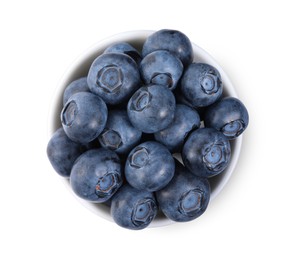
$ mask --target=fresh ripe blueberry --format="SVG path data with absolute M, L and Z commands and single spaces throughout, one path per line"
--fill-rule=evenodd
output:
M 87 82 L 87 77 L 83 77 L 76 80 L 75 80 L 68 85 L 65 89 L 63 95 L 63 105 L 65 105 L 70 97 L 74 94 L 80 92 L 90 92 Z
M 162 130 L 170 125 L 174 118 L 176 104 L 175 103 L 175 98 L 173 94 L 169 89 L 164 86 L 160 85 L 148 85 L 141 88 L 135 92 L 133 96 L 129 100 L 127 108 L 128 116 L 133 126 L 145 133 L 153 133 Z
M 174 119 L 170 125 L 166 128 L 154 134 L 156 140 L 163 144 L 172 152 L 180 152 L 182 148 L 185 139 L 189 132 L 196 129 L 200 127 L 200 117 L 197 111 L 185 105 L 177 104 L 176 107 L 175 115 Z
M 228 165 L 230 161 L 231 155 L 231 151 L 230 144 L 227 138 L 220 132 L 215 129 L 211 128 L 201 128 L 192 132 L 185 142 L 182 152 L 182 159 L 186 167 L 195 175 L 203 177 L 211 177 L 219 174 L 225 170 Z
M 127 184 L 124 184 L 112 198 L 111 207 L 111 215 L 116 223 L 120 226 L 128 229 L 137 230 L 143 229 L 147 227 L 155 217 L 157 213 L 158 207 L 156 200 L 153 193 L 143 190 L 138 190 L 134 188 Z
M 129 120 L 127 115 L 127 111 L 123 110 L 113 110 L 109 111 L 108 118 L 105 128 L 99 136 L 99 141 L 102 146 L 109 149 L 114 151 L 119 154 L 123 154 L 127 153 L 138 144 L 141 138 L 142 132 L 134 127 Z
M 222 84 L 221 77 L 217 69 L 210 65 L 203 63 L 193 63 L 187 67 L 181 79 L 181 89 L 182 93 L 187 100 L 191 103 L 193 107 L 204 107 L 210 105 L 215 102 L 221 97 L 223 89 Z
M 125 177 L 129 184 L 137 189 L 150 191 L 151 192 L 156 191 L 162 188 L 167 185 L 172 178 L 174 174 L 175 169 L 175 165 L 174 160 L 171 154 L 166 147 L 159 143 L 154 141 L 150 141 L 137 145 L 129 154 L 125 166 Z
M 183 65 L 180 60 L 169 52 L 164 50 L 159 50 L 151 53 L 145 56 L 141 62 L 140 67 L 140 72 L 143 79 L 146 84 L 156 84 L 163 85 L 167 87 L 171 90 L 175 89 L 179 80 L 182 75 L 183 71 Z
M 94 140 L 103 130 L 106 124 L 108 112 L 107 107 L 103 100 L 95 94 L 84 92 L 80 92 L 71 96 L 63 108 L 61 114 L 61 121 L 65 132 L 70 139 L 76 142 L 83 143 L 88 143 Z
M 210 194 L 211 192 L 209 183 L 207 179 L 201 177 L 195 176 L 189 172 L 186 168 L 177 161 L 176 160 L 176 165 L 175 174 L 173 178 L 169 184 L 164 188 L 156 192 L 156 197 L 161 210 L 168 218 L 174 221 L 181 222 L 191 221 L 200 216 L 204 213 L 208 205 L 210 198 Z
M 242 102 L 236 98 L 232 97 L 227 97 L 210 106 L 207 110 L 205 114 L 205 126 L 212 127 L 222 132 L 229 140 L 234 139 L 240 135 L 247 128 L 249 121 L 249 117 L 248 112 L 246 108 Z
M 150 35 L 146 40 L 143 45 L 142 52 L 142 56 L 144 57 L 150 53 L 159 50 L 166 50 L 170 52 L 174 55 L 179 59 L 180 59 L 184 66 L 189 65 L 193 60 L 193 52 L 192 45 L 189 39 L 186 35 L 179 31 L 166 29 L 162 29 Z
M 96 149 L 89 150 L 82 154 L 75 162 L 72 168 L 70 178 L 70 183 L 72 188 L 76 195 L 83 199 L 93 202 L 99 203 L 107 201 L 118 189 L 122 184 L 122 169 L 119 157 L 116 153 L 104 148 L 100 148 Z
M 84 151 L 84 147 L 81 145 L 72 141 L 72 140 L 68 138 L 63 129 L 64 128 L 59 128 L 53 135 L 50 140 L 47 146 L 47 155 L 51 164 L 55 170 L 58 174 L 64 177 L 69 177 L 70 175 L 71 169 L 75 161 Z
M 138 88 L 140 85 L 140 76 L 138 67 L 134 60 L 126 54 L 118 53 L 105 53 L 96 58 L 90 67 L 87 79 L 88 85 L 91 91 L 96 94 L 100 96 L 107 104 L 115 105 L 127 100 Z
M 121 43 L 116 43 L 111 45 L 105 49 L 104 53 L 122 53 L 127 55 L 134 59 L 137 64 L 140 64 L 141 60 L 141 56 L 137 49 L 136 50 L 133 46 L 126 42 L 119 42 Z

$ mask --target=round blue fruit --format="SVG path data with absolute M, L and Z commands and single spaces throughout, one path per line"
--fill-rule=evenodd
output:
M 233 97 L 227 97 L 214 104 L 209 107 L 205 113 L 204 119 L 206 127 L 212 127 L 222 132 L 229 140 L 234 139 L 243 133 L 247 127 L 249 122 L 249 117 L 248 112 L 246 108 L 242 102 L 238 99 Z
M 193 60 L 193 52 L 192 45 L 188 37 L 180 31 L 167 29 L 162 29 L 150 35 L 146 40 L 143 45 L 142 52 L 142 56 L 144 57 L 150 53 L 159 50 L 165 50 L 170 52 L 178 58 L 182 62 L 185 67 L 190 64 Z
M 211 177 L 217 175 L 221 173 L 225 170 L 229 163 L 231 158 L 231 151 L 230 144 L 228 140 L 222 133 L 215 129 L 211 128 L 201 128 L 192 132 L 187 139 L 183 147 L 182 153 L 182 157 L 185 167 L 195 175 L 203 177 Z
M 151 53 L 144 57 L 140 65 L 140 69 L 141 75 L 143 79 L 146 84 L 154 84 L 163 85 L 167 87 L 171 90 L 175 89 L 181 76 L 183 72 L 183 65 L 180 60 L 169 52 L 164 50 L 159 50 Z
M 53 135 L 50 140 L 47 146 L 47 155 L 50 162 L 53 167 L 57 173 L 63 177 L 70 177 L 71 169 L 76 159 L 84 152 L 85 148 L 81 145 L 72 141 L 66 134 L 63 129 L 64 128 L 59 128 Z
M 97 57 L 93 62 L 89 70 L 87 80 L 89 88 L 92 92 L 98 95 L 108 104 L 112 105 L 116 105 L 126 101 L 138 88 L 140 85 L 140 76 L 138 67 L 136 63 L 132 58 L 125 54 L 119 53 L 106 53 Z
M 160 190 L 155 193 L 160 208 L 165 215 L 165 216 L 174 221 L 181 222 L 185 222 L 193 220 L 202 215 L 205 211 L 209 203 L 210 197 L 211 192 L 209 183 L 207 179 L 201 177 L 195 176 L 189 172 L 186 168 L 177 161 L 176 160 L 176 164 L 175 174 L 172 180 L 167 186 Z
M 208 64 L 202 63 L 193 63 L 187 67 L 181 79 L 181 91 L 184 96 L 190 103 L 194 107 L 203 107 L 208 106 L 212 104 L 218 100 L 221 96 L 223 91 L 221 76 L 217 69 L 212 66 Z
M 158 206 L 154 194 L 148 191 L 142 190 L 138 190 L 127 184 L 124 184 L 113 197 L 111 203 L 111 215 L 116 223 L 120 226 L 126 228 L 134 230 L 140 230 L 146 228 L 150 224 L 157 214 Z
M 175 98 L 171 90 L 164 86 L 160 85 L 148 85 L 143 87 L 142 87 L 134 93 L 134 94 L 130 99 L 127 106 L 127 110 L 128 116 L 130 120 L 134 127 L 145 133 L 154 133 L 168 127 L 174 118 L 176 105 Z
M 184 141 L 188 134 L 190 132 L 200 127 L 200 117 L 197 111 L 185 105 L 177 104 L 176 107 L 175 115 L 174 119 L 170 125 L 166 128 L 154 134 L 155 139 L 159 142 L 166 146 L 171 152 L 180 152 L 182 148 Z
M 122 184 L 122 167 L 118 155 L 114 152 L 104 148 L 100 148 L 98 149 L 93 149 L 89 150 L 78 157 L 72 168 L 70 178 L 70 183 L 72 188 L 76 195 L 83 199 L 93 202 L 99 203 L 104 202 L 111 198 L 113 194 L 117 191 Z
M 137 145 L 129 154 L 125 166 L 125 177 L 129 184 L 137 189 L 142 190 L 146 190 L 151 192 L 156 191 L 162 188 L 167 185 L 172 178 L 174 174 L 175 169 L 174 160 L 171 154 L 166 147 L 159 143 L 154 141 L 150 141 Z
M 114 151 L 119 154 L 126 154 L 139 143 L 142 135 L 141 131 L 133 127 L 131 123 L 128 118 L 126 110 L 111 110 L 109 112 L 107 122 L 105 128 L 98 138 L 101 145 L 104 147 Z
M 71 96 L 63 108 L 61 112 L 61 121 L 65 132 L 70 139 L 76 142 L 81 143 L 88 143 L 94 140 L 103 130 L 106 124 L 108 112 L 107 107 L 105 103 L 101 98 L 94 94 L 85 92 L 80 92 Z

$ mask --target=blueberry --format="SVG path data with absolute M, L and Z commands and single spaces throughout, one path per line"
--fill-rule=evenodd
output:
M 182 154 L 182 158 L 185 165 L 188 169 L 195 175 L 203 177 L 211 177 L 219 174 L 225 170 L 228 165 L 230 161 L 231 155 L 231 151 L 230 144 L 227 138 L 220 132 L 215 129 L 211 128 L 201 128 L 192 132 L 187 139 L 183 147 Z
M 128 116 L 133 126 L 145 133 L 153 133 L 161 130 L 169 126 L 172 121 L 173 121 L 175 112 L 175 98 L 173 94 L 169 89 L 164 86 L 160 85 L 149 85 L 142 87 L 134 93 L 134 94 L 129 100 L 127 108 Z
M 193 60 L 193 52 L 192 45 L 189 39 L 186 35 L 179 31 L 175 30 L 164 29 L 156 32 L 150 35 L 146 40 L 143 45 L 142 52 L 142 56 L 144 57 L 150 53 L 157 50 L 166 50 L 170 52 L 174 55 L 179 59 L 180 59 L 184 66 L 189 65 Z
M 108 115 L 108 119 L 105 128 L 99 137 L 99 141 L 102 146 L 109 149 L 114 151 L 119 154 L 125 154 L 129 152 L 133 148 L 137 145 L 141 138 L 142 132 L 134 127 L 129 120 L 127 115 L 127 111 L 123 110 L 111 110 Z
M 138 230 L 146 228 L 152 221 L 155 217 L 157 213 L 158 206 L 155 198 L 153 193 L 143 190 L 138 190 L 134 188 L 127 184 L 124 184 L 112 198 L 111 207 L 111 215 L 116 223 L 120 226 L 126 228 L 134 230 Z
M 76 159 L 81 155 L 85 148 L 81 145 L 72 141 L 72 140 L 68 138 L 63 129 L 64 128 L 59 128 L 53 135 L 50 140 L 47 146 L 47 155 L 51 164 L 55 170 L 58 174 L 64 177 L 69 177 L 70 175 L 71 169 Z
M 118 53 L 105 53 L 96 58 L 93 62 L 89 70 L 87 79 L 88 85 L 91 91 L 96 94 L 100 96 L 107 104 L 115 105 L 125 101 L 137 90 L 140 85 L 140 76 L 138 67 L 134 60 L 126 54 Z
M 207 179 L 201 177 L 195 176 L 188 171 L 183 165 L 176 161 L 176 166 L 174 178 L 171 181 L 166 187 L 156 192 L 156 197 L 161 210 L 168 218 L 174 221 L 181 222 L 191 221 L 200 216 L 204 213 L 208 205 L 210 198 L 210 194 L 211 192 L 209 183 Z
M 130 44 L 126 42 L 120 42 L 111 45 L 105 49 L 104 53 L 122 53 L 127 55 L 134 59 L 137 64 L 140 64 L 141 60 L 141 56 L 137 49 L 136 49 Z
M 156 140 L 163 144 L 172 152 L 179 152 L 182 148 L 185 139 L 189 132 L 196 129 L 200 127 L 200 117 L 197 111 L 185 105 L 177 104 L 176 107 L 175 116 L 173 122 L 166 128 L 154 134 Z
M 83 77 L 76 80 L 75 80 L 68 85 L 65 89 L 63 95 L 63 105 L 65 105 L 70 97 L 74 94 L 80 92 L 90 92 L 87 82 L 87 77 Z
M 229 140 L 234 139 L 240 135 L 247 128 L 249 121 L 249 117 L 248 112 L 246 108 L 242 102 L 236 98 L 232 97 L 227 97 L 214 104 L 210 106 L 207 110 L 205 114 L 205 126 L 212 127 L 222 132 Z
M 108 112 L 107 107 L 103 100 L 95 94 L 84 92 L 80 92 L 71 96 L 63 108 L 61 114 L 61 119 L 64 130 L 69 138 L 75 142 L 84 143 L 88 143 L 94 140 L 103 130 L 105 126 L 107 118 Z
M 203 63 L 193 63 L 187 67 L 181 79 L 181 89 L 182 93 L 187 100 L 195 107 L 204 107 L 210 105 L 215 102 L 221 97 L 223 89 L 222 84 L 221 77 L 217 69 L 210 65 Z
M 163 85 L 167 87 L 172 90 L 175 89 L 183 71 L 183 65 L 180 60 L 169 52 L 164 50 L 159 50 L 151 53 L 145 56 L 141 62 L 140 67 L 141 76 L 146 84 L 151 84 L 149 83 Z
M 93 202 L 99 203 L 104 202 L 111 198 L 113 194 L 117 191 L 122 184 L 122 169 L 119 157 L 116 153 L 104 148 L 100 148 L 96 149 L 89 150 L 82 154 L 75 162 L 73 166 L 71 171 L 70 182 L 72 188 L 76 195 L 83 199 Z
M 150 191 L 151 192 L 156 191 L 162 188 L 167 185 L 172 178 L 174 174 L 175 167 L 173 158 L 171 154 L 166 147 L 159 143 L 154 141 L 149 141 L 136 146 L 129 154 L 125 166 L 125 177 L 129 184 L 137 189 Z

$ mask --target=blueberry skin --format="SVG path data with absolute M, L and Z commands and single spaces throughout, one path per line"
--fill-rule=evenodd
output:
M 174 178 L 171 181 L 166 187 L 156 192 L 156 197 L 161 210 L 168 218 L 174 221 L 179 222 L 185 222 L 193 220 L 197 218 L 202 215 L 205 211 L 209 203 L 210 197 L 211 192 L 209 183 L 207 179 L 201 177 L 195 176 L 189 172 L 186 168 L 177 161 L 176 162 L 176 166 Z
M 84 92 L 80 92 L 71 96 L 63 108 L 61 112 L 61 121 L 65 132 L 70 139 L 76 142 L 81 143 L 88 143 L 94 140 L 103 130 L 106 124 L 108 112 L 107 107 L 103 100 L 95 94 Z
M 170 52 L 178 58 L 182 62 L 185 67 L 190 64 L 193 60 L 193 52 L 192 45 L 188 37 L 180 31 L 167 29 L 162 29 L 150 35 L 146 40 L 143 45 L 142 52 L 142 57 L 144 57 L 150 53 L 159 50 L 166 50 Z
M 140 230 L 146 228 L 152 221 L 155 217 L 158 210 L 158 206 L 155 198 L 153 193 L 143 190 L 138 190 L 134 188 L 127 184 L 124 184 L 112 198 L 111 207 L 111 215 L 115 222 L 121 227 L 133 230 Z
M 225 170 L 229 163 L 231 158 L 231 151 L 230 144 L 227 138 L 220 132 L 215 129 L 211 128 L 201 128 L 192 132 L 187 139 L 183 147 L 182 154 L 182 159 L 187 169 L 197 176 L 206 177 L 211 177 L 217 175 L 221 173 Z
M 70 178 L 70 182 L 72 189 L 77 196 L 88 201 L 97 203 L 101 203 L 106 201 L 111 198 L 113 194 L 117 191 L 122 184 L 122 167 L 118 155 L 114 152 L 104 148 L 95 149 L 89 150 L 82 154 L 75 162 L 72 168 Z
M 146 84 L 155 84 L 164 85 L 170 89 L 170 90 L 174 90 L 176 87 L 178 82 L 182 75 L 183 71 L 183 65 L 180 60 L 169 52 L 164 50 L 159 50 L 151 53 L 145 56 L 141 62 L 140 67 L 140 72 L 143 79 Z
M 141 131 L 133 127 L 131 123 L 128 118 L 126 110 L 113 110 L 109 112 L 107 122 L 105 128 L 98 138 L 101 145 L 102 146 L 109 149 L 114 151 L 119 154 L 125 154 L 127 153 L 138 144 L 140 140 L 142 135 Z
M 84 147 L 81 145 L 72 141 L 72 140 L 68 138 L 62 127 L 55 132 L 49 141 L 47 147 L 47 155 L 50 162 L 56 172 L 63 177 L 70 177 L 71 169 L 75 161 L 84 151 Z
M 133 47 L 132 45 L 126 42 L 120 42 L 111 45 L 104 50 L 104 53 L 121 53 L 125 54 L 129 56 L 138 64 L 140 64 L 142 58 L 138 50 Z
M 164 86 L 160 85 L 148 85 L 143 87 L 142 87 L 134 93 L 134 94 L 130 99 L 127 106 L 127 110 L 128 116 L 133 126 L 145 133 L 154 133 L 168 127 L 174 118 L 175 110 L 176 105 L 175 98 L 171 90 Z
M 197 111 L 185 105 L 177 104 L 176 107 L 175 115 L 174 119 L 170 125 L 166 128 L 154 134 L 155 140 L 156 140 L 164 145 L 172 152 L 180 152 L 182 148 L 185 139 L 189 132 L 196 129 L 200 128 L 200 117 Z
M 222 132 L 229 140 L 234 139 L 243 133 L 247 127 L 249 122 L 249 115 L 247 110 L 243 103 L 239 99 L 232 97 L 226 97 L 214 104 L 209 107 L 205 113 L 204 119 L 205 121 L 205 126 L 212 127 Z
M 90 92 L 87 82 L 87 77 L 83 77 L 76 80 L 75 80 L 68 85 L 65 89 L 63 95 L 63 105 L 65 105 L 70 97 L 74 94 L 80 92 Z
M 92 92 L 100 96 L 107 104 L 114 105 L 121 103 L 125 101 L 137 90 L 140 85 L 140 76 L 138 67 L 134 60 L 126 54 L 118 53 L 105 53 L 96 58 L 93 62 L 89 70 L 87 80 L 89 88 Z
M 187 67 L 181 79 L 181 89 L 182 93 L 187 100 L 191 103 L 193 107 L 203 107 L 208 106 L 212 104 L 218 100 L 221 96 L 223 91 L 221 76 L 216 68 L 208 64 L 202 63 L 193 63 Z
M 171 154 L 166 147 L 159 143 L 154 141 L 149 141 L 144 143 L 140 144 L 133 149 L 128 156 L 125 166 L 125 177 L 129 184 L 135 188 L 141 190 L 146 190 L 151 192 L 156 191 L 166 186 L 173 177 L 175 169 L 175 165 L 174 160 Z

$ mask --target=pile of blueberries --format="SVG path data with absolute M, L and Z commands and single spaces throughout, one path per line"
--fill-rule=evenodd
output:
M 209 64 L 192 62 L 194 55 L 191 42 L 186 35 L 179 31 L 164 29 L 151 34 L 143 44 L 141 53 L 129 43 L 121 42 L 111 45 L 93 61 L 87 75 L 74 81 L 68 85 L 63 94 L 63 108 L 60 114 L 62 125 L 52 136 L 47 147 L 47 155 L 56 172 L 62 176 L 70 179 L 70 185 L 77 196 L 94 203 L 104 203 L 109 206 L 112 217 L 117 224 L 125 228 L 138 230 L 147 227 L 156 216 L 159 211 L 171 220 L 181 222 L 193 220 L 204 213 L 209 203 L 211 190 L 208 179 L 223 172 L 229 164 L 231 156 L 230 140 L 235 139 L 246 129 L 249 120 L 247 110 L 241 101 L 233 97 L 223 97 L 223 85 L 219 71 Z M 175 158 L 181 156 L 183 164 Z

